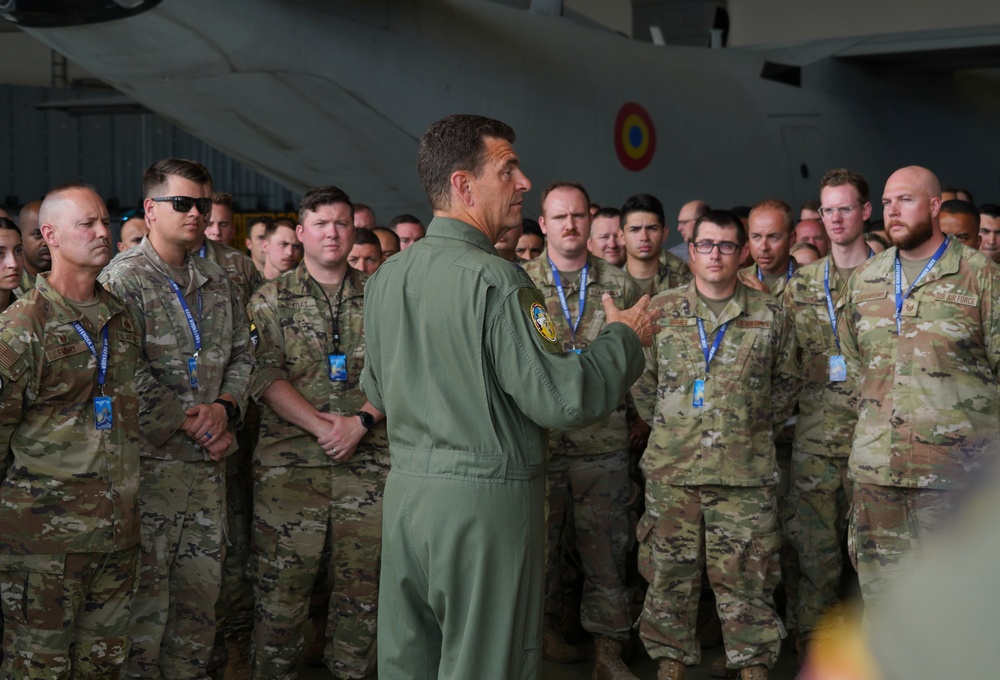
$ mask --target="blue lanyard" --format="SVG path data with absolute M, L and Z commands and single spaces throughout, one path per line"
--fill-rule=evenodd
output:
M 168 277 L 168 280 L 176 295 L 181 305 L 194 339 L 195 347 L 195 355 L 197 355 L 201 348 L 201 338 L 199 330 L 188 305 L 177 283 Z M 202 296 L 200 288 L 198 290 L 198 302 L 199 320 L 202 315 Z
M 713 359 L 721 343 L 723 337 L 727 329 L 728 322 L 724 323 L 718 330 L 711 348 L 709 347 L 703 320 L 699 317 L 697 321 L 700 342 L 702 347 L 706 365 L 706 374 L 708 374 L 711 360 Z
M 824 280 L 827 307 L 831 328 L 838 353 L 840 350 L 840 345 L 837 330 L 838 321 L 836 315 L 829 282 L 830 266 L 832 255 L 826 259 L 825 265 Z M 873 257 L 875 253 L 870 247 L 867 258 Z
M 794 272 L 793 263 L 791 256 L 789 259 L 786 277 L 786 282 L 791 278 Z M 757 277 L 759 281 L 763 282 L 764 278 L 762 271 L 758 264 L 757 269 Z
M 99 364 L 98 375 L 98 383 L 100 395 L 104 397 L 104 392 L 103 388 L 105 384 L 109 360 L 109 336 L 108 323 L 105 324 L 102 330 L 102 340 L 103 346 L 99 355 L 91 338 L 85 328 L 78 322 L 73 322 L 73 326 L 84 341 L 88 348 Z
M 574 347 L 575 349 L 575 334 L 583 315 L 584 311 L 586 296 L 589 263 L 584 265 L 581 271 L 580 277 L 579 300 L 579 314 L 574 324 L 574 322 L 571 315 L 559 273 L 551 259 L 549 259 L 549 263 L 560 302 L 566 319 L 571 331 Z
M 917 277 L 910 285 L 905 294 L 902 291 L 902 269 L 897 249 L 895 260 L 895 290 L 897 333 L 901 333 L 901 315 L 903 303 L 918 283 L 933 267 L 943 254 L 950 241 L 947 236 Z

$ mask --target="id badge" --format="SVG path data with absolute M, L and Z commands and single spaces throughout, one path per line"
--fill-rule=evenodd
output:
M 98 430 L 111 430 L 113 421 L 111 398 L 106 396 L 99 396 L 94 398 L 94 406 L 95 428 Z
M 833 355 L 829 357 L 829 376 L 831 382 L 842 382 L 847 380 L 847 372 L 845 358 L 841 355 Z
M 329 377 L 331 381 L 338 381 L 340 382 L 347 381 L 346 355 L 342 354 L 328 354 L 329 368 Z
M 188 360 L 188 366 L 190 385 L 193 388 L 199 388 L 197 366 L 197 357 L 190 357 Z
M 703 379 L 695 379 L 693 389 L 692 407 L 697 408 L 703 408 L 704 390 L 705 383 Z

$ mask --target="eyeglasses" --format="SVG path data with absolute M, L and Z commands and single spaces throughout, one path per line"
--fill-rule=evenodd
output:
M 207 215 L 211 212 L 212 203 L 211 198 L 196 198 L 184 196 L 174 196 L 170 197 L 151 198 L 155 202 L 171 202 L 174 210 L 178 212 L 185 213 L 189 212 L 192 207 L 196 207 L 198 212 L 203 215 Z
M 693 244 L 696 251 L 701 254 L 710 254 L 716 247 L 722 255 L 730 255 L 736 253 L 739 248 L 739 244 L 729 241 L 717 242 L 707 241 L 698 241 Z
M 846 205 L 835 208 L 827 207 L 821 207 L 818 212 L 822 217 L 827 218 L 832 216 L 835 211 L 843 218 L 847 217 L 856 209 L 860 207 L 860 204 L 856 205 Z

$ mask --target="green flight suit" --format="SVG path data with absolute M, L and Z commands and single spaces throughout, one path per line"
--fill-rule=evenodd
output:
M 610 323 L 581 354 L 563 353 L 542 296 L 519 265 L 498 258 L 491 242 L 481 231 L 454 219 L 434 218 L 422 240 L 385 263 L 368 281 L 365 294 L 366 359 L 361 385 L 372 404 L 387 416 L 391 468 L 383 497 L 383 554 L 379 601 L 378 666 L 381 680 L 447 678 L 537 678 L 540 671 L 544 536 L 543 510 L 545 429 L 577 429 L 604 417 L 620 404 L 628 387 L 641 373 L 644 361 L 636 334 L 624 324 Z

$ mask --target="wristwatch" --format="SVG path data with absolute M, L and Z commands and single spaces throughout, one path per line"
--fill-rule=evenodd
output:
M 356 414 L 360 419 L 363 426 L 367 431 L 373 428 L 376 422 L 374 417 L 371 413 L 361 410 Z
M 240 411 L 239 406 L 234 404 L 226 399 L 219 398 L 212 402 L 223 406 L 226 412 L 227 418 L 230 423 L 234 423 L 239 417 Z

